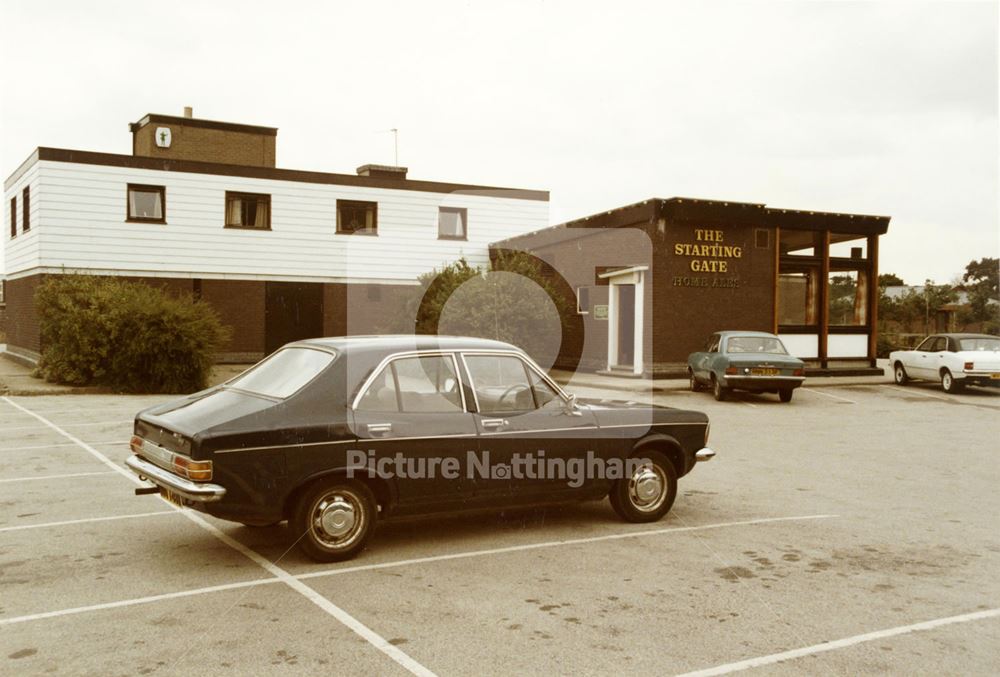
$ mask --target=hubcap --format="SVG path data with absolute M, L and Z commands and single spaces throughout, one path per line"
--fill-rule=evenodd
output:
M 656 510 L 663 502 L 666 492 L 666 482 L 662 471 L 654 465 L 641 468 L 630 478 L 629 487 L 629 497 L 635 508 L 643 512 L 650 512 Z
M 360 530 L 361 522 L 361 508 L 360 503 L 356 497 L 349 493 L 343 492 L 337 492 L 323 496 L 315 505 L 313 512 L 311 524 L 313 533 L 318 541 L 328 547 L 340 548 L 350 544 L 357 536 Z

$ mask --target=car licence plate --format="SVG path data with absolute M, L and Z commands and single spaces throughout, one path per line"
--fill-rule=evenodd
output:
M 166 501 L 179 507 L 185 507 L 184 505 L 183 498 L 179 495 L 165 488 L 161 488 L 161 495 Z
M 1000 380 L 1000 373 L 991 373 L 989 377 L 993 380 Z
M 775 376 L 779 375 L 780 371 L 774 368 L 751 368 L 751 375 L 756 376 Z

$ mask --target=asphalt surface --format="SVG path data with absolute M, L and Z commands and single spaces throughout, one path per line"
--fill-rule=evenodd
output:
M 718 668 L 717 675 L 744 669 L 761 674 L 995 674 L 1000 660 L 1000 496 L 996 490 L 1000 467 L 1000 390 L 947 395 L 933 385 L 809 386 L 784 405 L 773 395 L 747 395 L 719 404 L 709 394 L 673 391 L 652 396 L 656 403 L 707 411 L 717 458 L 682 479 L 676 507 L 657 525 L 620 523 L 606 501 L 557 508 L 412 520 L 381 525 L 366 552 L 351 562 L 323 566 L 302 558 L 285 526 L 253 529 L 175 510 L 156 497 L 134 497 L 131 478 L 120 472 L 135 411 L 166 398 L 99 395 L 0 398 L 0 674 L 134 675 L 377 674 L 674 674 Z M 626 398 L 627 393 L 580 388 L 578 395 Z

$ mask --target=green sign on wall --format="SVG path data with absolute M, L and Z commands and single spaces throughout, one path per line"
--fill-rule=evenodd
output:
M 606 304 L 599 305 L 594 305 L 593 310 L 593 315 L 594 319 L 599 320 L 608 320 L 609 310 L 609 306 Z

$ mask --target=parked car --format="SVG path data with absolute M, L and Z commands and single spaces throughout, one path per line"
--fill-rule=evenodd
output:
M 969 385 L 992 387 L 1000 387 L 1000 337 L 982 334 L 960 333 L 947 333 L 928 336 L 913 350 L 891 351 L 889 358 L 897 385 L 904 385 L 911 379 L 940 381 L 945 392 L 954 393 Z
M 615 511 L 628 522 L 657 521 L 670 510 L 677 493 L 677 479 L 715 455 L 707 446 L 709 422 L 705 413 L 614 401 L 579 401 L 567 394 L 522 351 L 506 343 L 472 338 L 397 336 L 317 339 L 291 343 L 223 385 L 141 411 L 135 418 L 128 468 L 154 485 L 136 493 L 161 493 L 168 501 L 251 526 L 271 525 L 287 519 L 303 552 L 318 562 L 351 558 L 363 548 L 377 521 L 396 516 L 603 498 L 608 495 Z M 571 465 L 585 472 L 566 478 Z M 524 470 L 529 459 L 536 464 L 533 474 Z
M 716 400 L 723 401 L 732 390 L 777 393 L 782 403 L 791 401 L 794 389 L 800 386 L 804 380 L 804 361 L 790 355 L 779 338 L 771 333 L 751 331 L 722 331 L 714 334 L 709 338 L 704 351 L 692 353 L 688 358 L 688 371 L 691 391 L 698 391 L 705 386 L 710 387 Z

